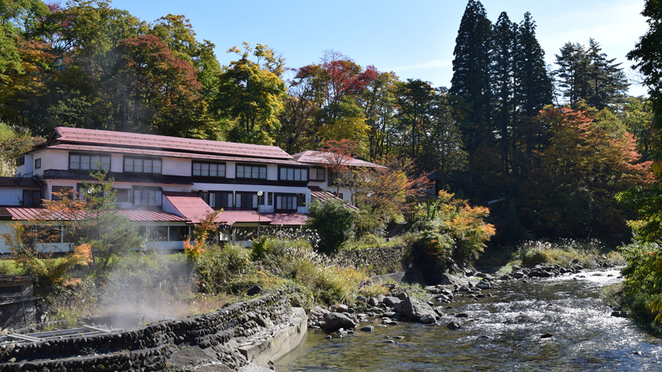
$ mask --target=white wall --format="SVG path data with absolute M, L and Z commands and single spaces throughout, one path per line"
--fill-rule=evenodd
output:
M 164 175 L 183 176 L 190 177 L 192 173 L 192 162 L 190 159 L 168 158 L 162 158 L 162 174 Z

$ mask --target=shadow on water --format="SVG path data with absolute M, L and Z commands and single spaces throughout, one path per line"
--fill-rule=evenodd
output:
M 324 332 L 310 332 L 305 342 L 297 349 L 276 363 L 277 371 L 529 371 L 625 371 L 662 370 L 662 341 L 642 332 L 628 319 L 612 317 L 610 308 L 604 305 L 600 299 L 600 288 L 620 281 L 618 270 L 568 275 L 526 283 L 522 282 L 503 283 L 500 289 L 490 291 L 494 296 L 475 299 L 459 298 L 435 326 L 408 323 L 376 329 L 370 333 L 359 332 L 341 339 L 326 339 Z M 444 326 L 459 312 L 466 312 L 470 317 L 458 319 L 466 322 L 461 329 L 453 331 Z M 398 342 L 385 343 L 389 338 Z

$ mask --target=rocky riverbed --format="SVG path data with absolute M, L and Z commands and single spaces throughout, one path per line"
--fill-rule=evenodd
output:
M 640 330 L 630 319 L 618 316 L 600 297 L 604 288 L 622 281 L 618 267 L 583 270 L 580 266 L 567 268 L 541 266 L 532 269 L 516 269 L 509 275 L 479 273 L 463 275 L 458 273 L 447 278 L 458 282 L 427 287 L 425 296 L 409 287 L 410 294 L 396 286 L 382 297 L 366 298 L 364 308 L 361 303 L 346 309 L 343 305 L 326 310 L 316 309 L 311 316 L 310 328 L 318 326 L 321 330 L 309 332 L 306 343 L 274 364 L 278 371 L 399 371 L 406 370 L 429 371 L 464 371 L 487 370 L 530 371 L 572 371 L 603 370 L 616 371 L 661 370 L 662 342 Z M 437 320 L 429 325 L 412 319 L 405 310 L 407 301 L 405 296 L 427 299 L 423 303 L 433 310 Z M 324 332 L 325 322 L 335 312 L 354 319 L 355 328 Z M 387 303 L 394 298 L 405 304 L 401 312 Z
M 491 290 L 499 288 L 502 283 L 516 281 L 526 282 L 542 278 L 548 278 L 566 274 L 580 274 L 584 269 L 581 265 L 577 264 L 569 268 L 547 265 L 538 265 L 532 268 L 524 268 L 514 267 L 511 273 L 505 274 L 480 272 L 468 267 L 455 270 L 454 274 L 442 273 L 441 284 L 425 287 L 429 300 L 424 301 L 394 286 L 393 292 L 371 297 L 358 296 L 355 308 L 340 304 L 330 309 L 317 307 L 310 312 L 308 324 L 309 329 L 320 329 L 326 331 L 330 337 L 342 337 L 351 333 L 362 324 L 361 331 L 371 331 L 376 327 L 386 327 L 404 321 L 426 324 L 438 324 L 441 319 L 448 315 L 457 317 L 445 325 L 450 329 L 459 329 L 463 324 L 462 319 L 467 317 L 466 313 L 456 313 L 455 308 L 448 305 L 458 298 L 465 300 L 492 296 Z M 612 315 L 616 316 L 627 316 L 617 309 Z

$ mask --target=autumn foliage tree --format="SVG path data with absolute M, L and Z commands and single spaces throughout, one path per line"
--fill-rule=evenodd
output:
M 548 146 L 540 153 L 538 159 L 540 166 L 529 180 L 523 184 L 520 193 L 520 210 L 526 217 L 522 220 L 533 222 L 527 227 L 539 236 L 584 238 L 591 237 L 606 237 L 614 233 L 623 233 L 627 231 L 625 224 L 628 211 L 615 201 L 615 195 L 633 185 L 648 183 L 653 180 L 649 162 L 641 162 L 633 136 L 627 132 L 619 120 L 607 110 L 598 111 L 589 109 L 576 110 L 565 108 L 547 108 L 538 117 L 550 130 L 551 135 Z

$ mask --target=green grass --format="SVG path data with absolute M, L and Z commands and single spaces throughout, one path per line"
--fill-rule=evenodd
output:
M 0 274 L 3 275 L 23 275 L 26 273 L 20 268 L 19 268 L 14 260 L 6 259 L 1 259 L 0 262 Z

